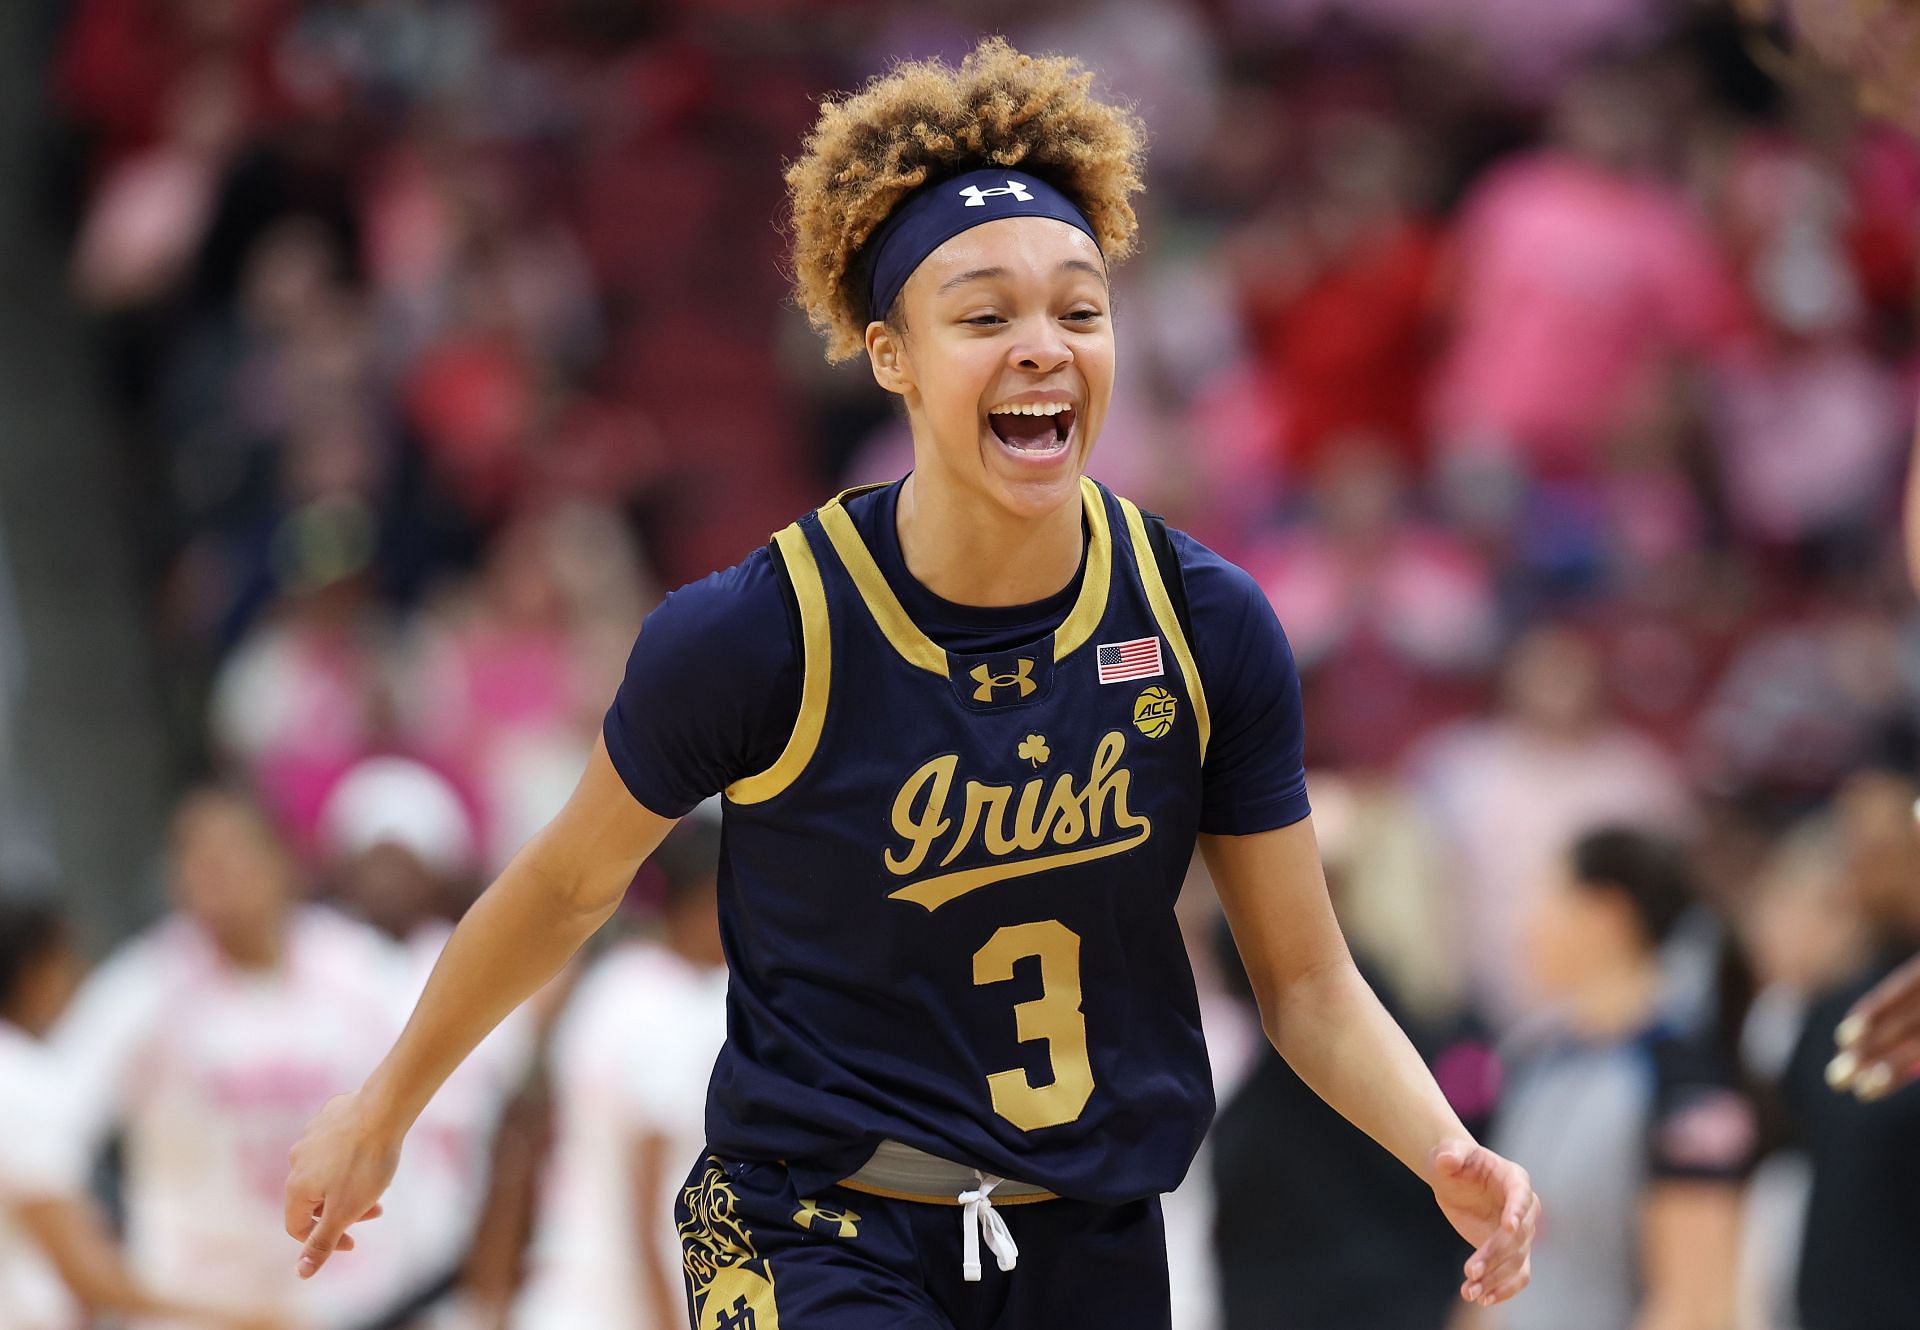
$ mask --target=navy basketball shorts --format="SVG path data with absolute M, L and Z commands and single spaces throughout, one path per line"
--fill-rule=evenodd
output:
M 1170 1319 L 1166 1248 L 1159 1197 L 1109 1207 L 1062 1198 L 995 1206 L 1018 1246 L 1017 1267 L 1005 1273 L 986 1255 L 979 1283 L 962 1277 L 963 1213 L 961 1207 L 890 1199 L 835 1186 L 805 1198 L 797 1194 L 784 1166 L 706 1157 L 694 1167 L 676 1205 L 693 1330 L 1056 1330 L 1060 1327 L 1110 1326 L 1136 1330 L 1168 1330 Z

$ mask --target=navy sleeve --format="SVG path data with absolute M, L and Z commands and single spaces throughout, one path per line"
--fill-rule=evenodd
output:
M 1759 1129 L 1756 1111 L 1725 1058 L 1696 1039 L 1658 1038 L 1651 1049 L 1654 1069 L 1654 1100 L 1648 1127 L 1647 1155 L 1650 1175 L 1656 1179 L 1739 1183 L 1750 1172 L 1758 1153 Z
M 1195 640 L 1191 643 L 1211 714 L 1211 738 L 1203 770 L 1202 834 L 1246 835 L 1294 824 L 1310 813 L 1303 759 L 1304 741 L 1300 683 L 1289 643 L 1266 595 L 1249 574 L 1182 532 L 1169 530 L 1182 573 Z
M 764 547 L 742 563 L 673 592 L 645 620 L 631 652 L 622 683 L 604 719 L 603 732 L 611 761 L 635 799 L 663 817 L 678 817 L 734 781 L 770 768 L 782 752 L 798 714 L 802 660 L 798 634 L 780 572 Z

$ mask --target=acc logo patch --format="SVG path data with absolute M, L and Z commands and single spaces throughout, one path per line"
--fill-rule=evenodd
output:
M 855 1212 L 824 1207 L 812 1199 L 803 1199 L 792 1220 L 796 1225 L 811 1232 L 826 1233 L 844 1239 L 857 1238 L 857 1226 L 860 1216 Z
M 1134 704 L 1133 719 L 1136 726 L 1145 737 L 1158 739 L 1170 732 L 1177 715 L 1178 701 L 1170 692 L 1160 686 L 1151 686 L 1142 691 Z

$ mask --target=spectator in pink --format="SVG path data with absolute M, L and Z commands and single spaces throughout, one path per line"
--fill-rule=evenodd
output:
M 1649 170 L 1661 130 L 1658 101 L 1649 81 L 1617 68 L 1588 70 L 1570 82 L 1555 113 L 1553 144 L 1494 167 L 1466 200 L 1452 237 L 1456 287 L 1451 338 L 1440 369 L 1433 409 L 1442 447 L 1452 454 L 1550 475 L 1584 474 L 1597 442 L 1648 387 L 1667 357 L 1722 349 L 1741 329 L 1741 302 L 1709 233 L 1683 197 Z

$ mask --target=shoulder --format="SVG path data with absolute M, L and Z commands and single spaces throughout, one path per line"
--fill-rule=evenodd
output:
M 1177 559 L 1191 624 L 1195 657 L 1210 693 L 1220 684 L 1237 689 L 1242 682 L 1273 676 L 1277 666 L 1280 676 L 1292 677 L 1296 668 L 1290 643 L 1265 590 L 1252 574 L 1188 534 L 1170 527 L 1169 538 Z
M 1239 619 L 1255 612 L 1271 615 L 1271 605 L 1259 582 L 1247 571 L 1185 532 L 1169 526 L 1168 534 L 1177 559 L 1196 626 L 1206 617 Z
M 634 650 L 671 653 L 691 662 L 724 659 L 733 666 L 728 673 L 769 676 L 794 662 L 798 647 L 790 625 L 789 598 L 785 575 L 768 546 L 761 546 L 741 562 L 672 591 L 645 620 Z

